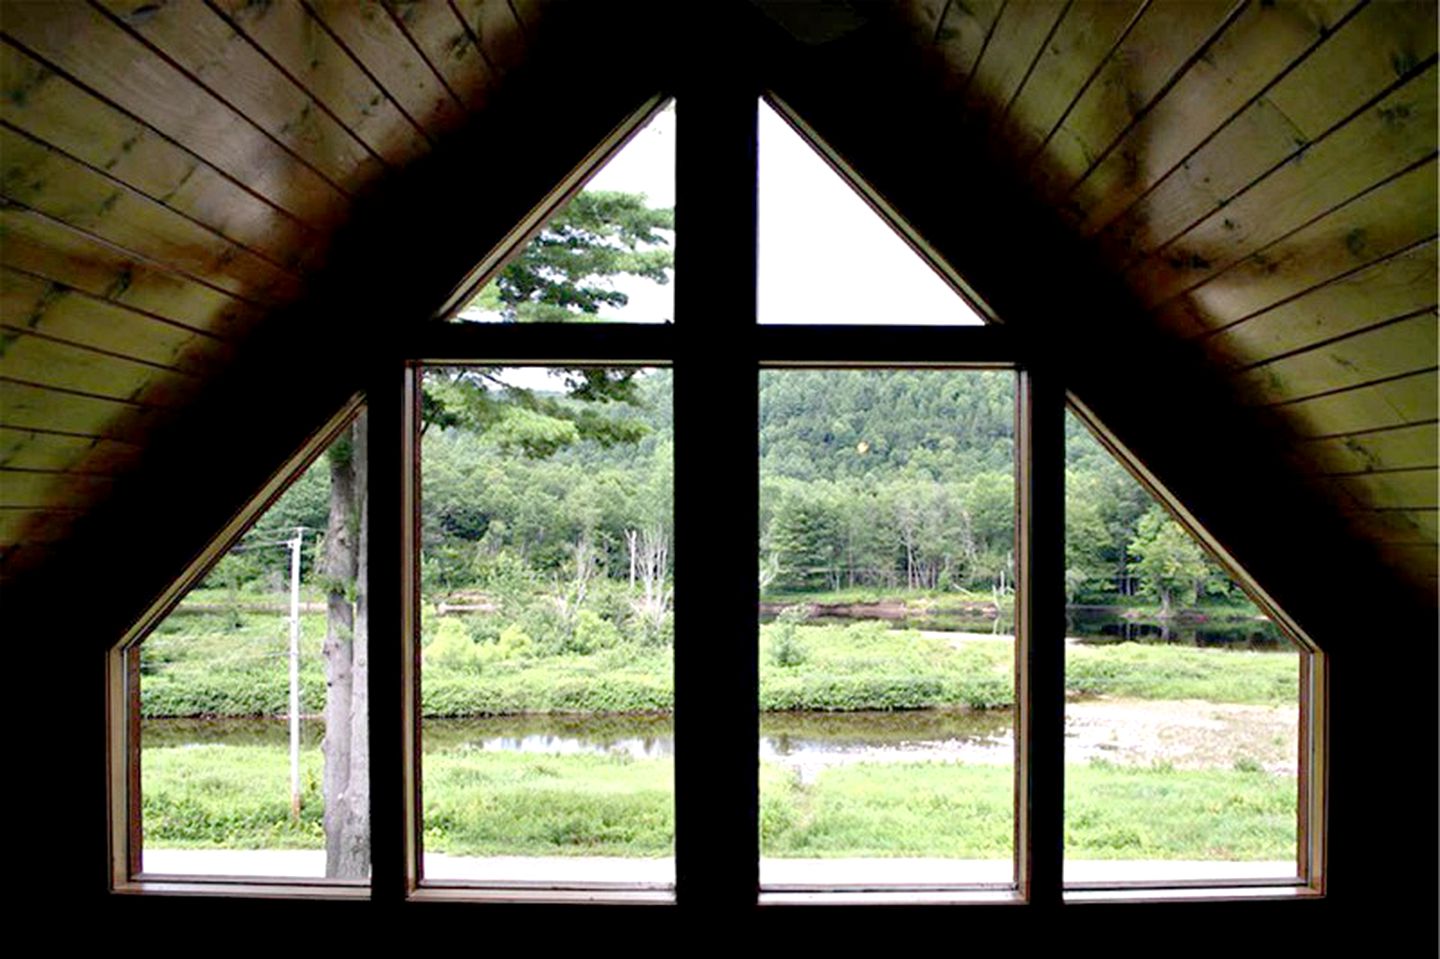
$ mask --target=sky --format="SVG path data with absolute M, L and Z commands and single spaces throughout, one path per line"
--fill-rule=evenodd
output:
M 790 126 L 762 101 L 758 114 L 759 203 L 757 319 L 760 323 L 787 324 L 975 325 L 983 321 Z M 675 205 L 675 143 L 677 112 L 673 103 L 659 113 L 585 185 L 587 189 L 643 193 L 653 207 Z M 649 323 L 666 322 L 674 317 L 673 286 L 636 278 L 618 278 L 614 285 L 630 297 L 627 306 L 602 310 L 602 320 Z M 672 245 L 684 239 L 672 236 Z

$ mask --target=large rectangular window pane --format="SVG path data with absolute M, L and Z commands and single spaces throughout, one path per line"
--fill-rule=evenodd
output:
M 1015 821 L 1014 464 L 1015 376 L 1009 371 L 875 370 L 767 370 L 760 376 L 760 531 L 761 885 L 817 888 L 901 884 L 950 885 L 1013 882 Z
M 430 881 L 665 884 L 673 883 L 673 629 L 671 373 L 667 369 L 433 367 L 423 371 L 421 459 L 421 678 L 424 877 Z
M 1260 610 L 1194 540 L 1071 413 L 1067 419 L 1066 533 L 1067 643 L 1065 874 L 1066 883 L 1296 879 L 1302 783 L 1301 702 L 1306 654 Z
M 366 598 L 366 418 L 363 411 L 129 655 L 138 659 L 139 737 L 141 872 L 147 875 L 367 879 L 370 871 Z

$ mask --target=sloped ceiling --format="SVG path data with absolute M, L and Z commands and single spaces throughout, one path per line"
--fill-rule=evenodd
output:
M 1199 378 L 1133 372 L 1124 390 L 1093 384 L 1094 400 L 1154 442 L 1241 414 L 1267 476 L 1277 469 L 1389 572 L 1434 602 L 1436 566 L 1436 8 L 1433 3 L 1107 0 L 709 4 L 763 21 L 777 89 L 913 220 L 1011 322 L 1124 343 L 1120 356 L 1199 364 Z M 245 357 L 296 345 L 319 313 L 367 309 L 346 283 L 372 266 L 441 297 L 466 268 L 641 97 L 644 58 L 614 55 L 624 45 L 687 37 L 654 6 L 474 0 L 444 3 L 203 0 L 49 3 L 6 0 L 0 17 L 0 527 L 3 577 L 58 562 L 89 516 L 138 502 L 124 488 L 157 446 L 182 447 L 208 396 L 245 376 Z M 382 260 L 371 225 L 414 203 L 437 203 L 416 181 L 465 182 L 489 188 L 483 210 L 491 226 L 443 257 Z M 1041 319 L 1014 288 L 1027 250 L 1078 250 L 1069 264 L 1031 263 L 1038 283 L 1106 283 L 1105 296 Z M 1015 214 L 956 226 L 989 198 L 1005 197 Z M 607 51 L 604 70 L 574 64 Z

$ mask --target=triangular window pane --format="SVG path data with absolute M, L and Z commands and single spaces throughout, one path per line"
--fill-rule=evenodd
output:
M 1072 413 L 1067 418 L 1066 523 L 1066 587 L 1067 591 L 1065 881 L 1070 883 L 1303 880 L 1308 778 L 1304 699 L 1313 675 L 1312 656 L 1277 626 Z
M 984 321 L 790 125 L 762 100 L 758 124 L 758 270 L 757 319 L 761 324 L 980 325 Z
M 510 259 L 454 317 L 465 322 L 609 322 L 664 323 L 673 320 L 675 147 L 676 116 L 673 101 L 659 111 L 587 181 L 583 189 L 560 208 L 518 254 Z

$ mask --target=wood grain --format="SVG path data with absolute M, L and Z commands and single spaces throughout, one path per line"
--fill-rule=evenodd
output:
M 158 409 L 125 402 L 58 391 L 0 379 L 0 426 L 22 429 L 55 430 L 77 435 L 109 439 L 142 445 L 149 434 L 165 416 Z
M 463 106 L 470 111 L 482 110 L 495 89 L 491 69 L 464 24 L 448 3 L 419 0 L 385 0 L 385 6 Z
M 1440 428 L 1431 423 L 1399 427 L 1364 433 L 1328 437 L 1306 441 L 1295 446 L 1295 453 L 1320 474 L 1356 473 L 1371 470 L 1432 467 L 1440 464 Z
M 114 480 L 105 476 L 19 471 L 0 467 L 0 507 L 23 508 L 28 511 L 39 511 L 49 509 L 82 507 L 104 498 L 111 490 Z
M 254 3 L 244 0 L 212 0 L 216 9 L 319 102 L 384 161 L 393 166 L 401 166 L 428 153 L 430 146 L 421 128 L 412 121 L 317 19 L 300 2 Z
M 1271 415 L 1282 422 L 1298 437 L 1334 435 L 1434 421 L 1440 392 L 1436 371 L 1432 369 L 1401 377 L 1390 381 L 1343 390 L 1323 396 L 1298 401 L 1272 410 Z
M 1422 314 L 1328 341 L 1318 346 L 1249 368 L 1235 375 L 1232 382 L 1248 403 L 1262 404 L 1291 400 L 1434 367 L 1440 345 L 1436 313 L 1431 310 Z
M 239 299 L 226 291 L 183 275 L 30 210 L 0 205 L 0 261 L 17 269 L 118 304 L 225 338 L 236 337 L 257 324 L 263 308 Z
M 1436 67 L 1432 67 L 1259 181 L 1166 246 L 1126 271 L 1125 277 L 1143 304 L 1155 305 L 1199 283 L 1252 252 L 1326 214 L 1436 152 Z
M 307 223 L 322 229 L 335 225 L 346 207 L 346 196 L 237 111 L 224 104 L 93 7 L 76 3 L 56 4 L 17 0 L 6 5 L 3 31 L 33 55 L 61 69 L 93 90 L 102 90 L 108 100 Z
M 1436 305 L 1437 276 L 1436 241 L 1431 239 L 1383 260 L 1345 275 L 1202 339 L 1207 356 L 1219 365 L 1231 367 L 1247 365 L 1428 308 Z
M 983 118 L 987 122 L 1002 115 L 1040 54 L 1042 46 L 1051 35 L 1066 7 L 1065 0 L 1038 0 L 1021 4 L 1008 4 L 1003 8 L 967 86 L 965 110 L 968 119 Z
M 191 376 L 26 333 L 7 331 L 0 332 L 0 376 L 38 386 L 80 391 L 93 396 L 161 407 L 181 406 L 196 394 L 201 383 Z
M 77 471 L 113 475 L 130 468 L 138 462 L 142 447 L 115 441 L 0 427 L 0 467 L 12 469 L 26 469 L 56 471 Z
M 1098 234 L 1108 260 L 1124 267 L 1136 256 L 1161 246 L 1226 202 L 1278 164 L 1290 158 L 1407 76 L 1409 70 L 1435 56 L 1434 5 L 1410 3 L 1372 3 L 1362 8 L 1281 79 L 1160 180 L 1158 184 Z M 1086 228 L 1088 232 L 1104 221 L 1109 210 L 1095 209 Z
M 1077 184 L 1065 209 L 1074 216 L 1082 233 L 1092 233 L 1157 182 L 1279 76 L 1295 60 L 1316 47 L 1355 6 L 1357 0 L 1283 2 L 1250 5 L 1124 135 L 1114 149 Z M 1281 124 L 1282 136 L 1289 125 Z

